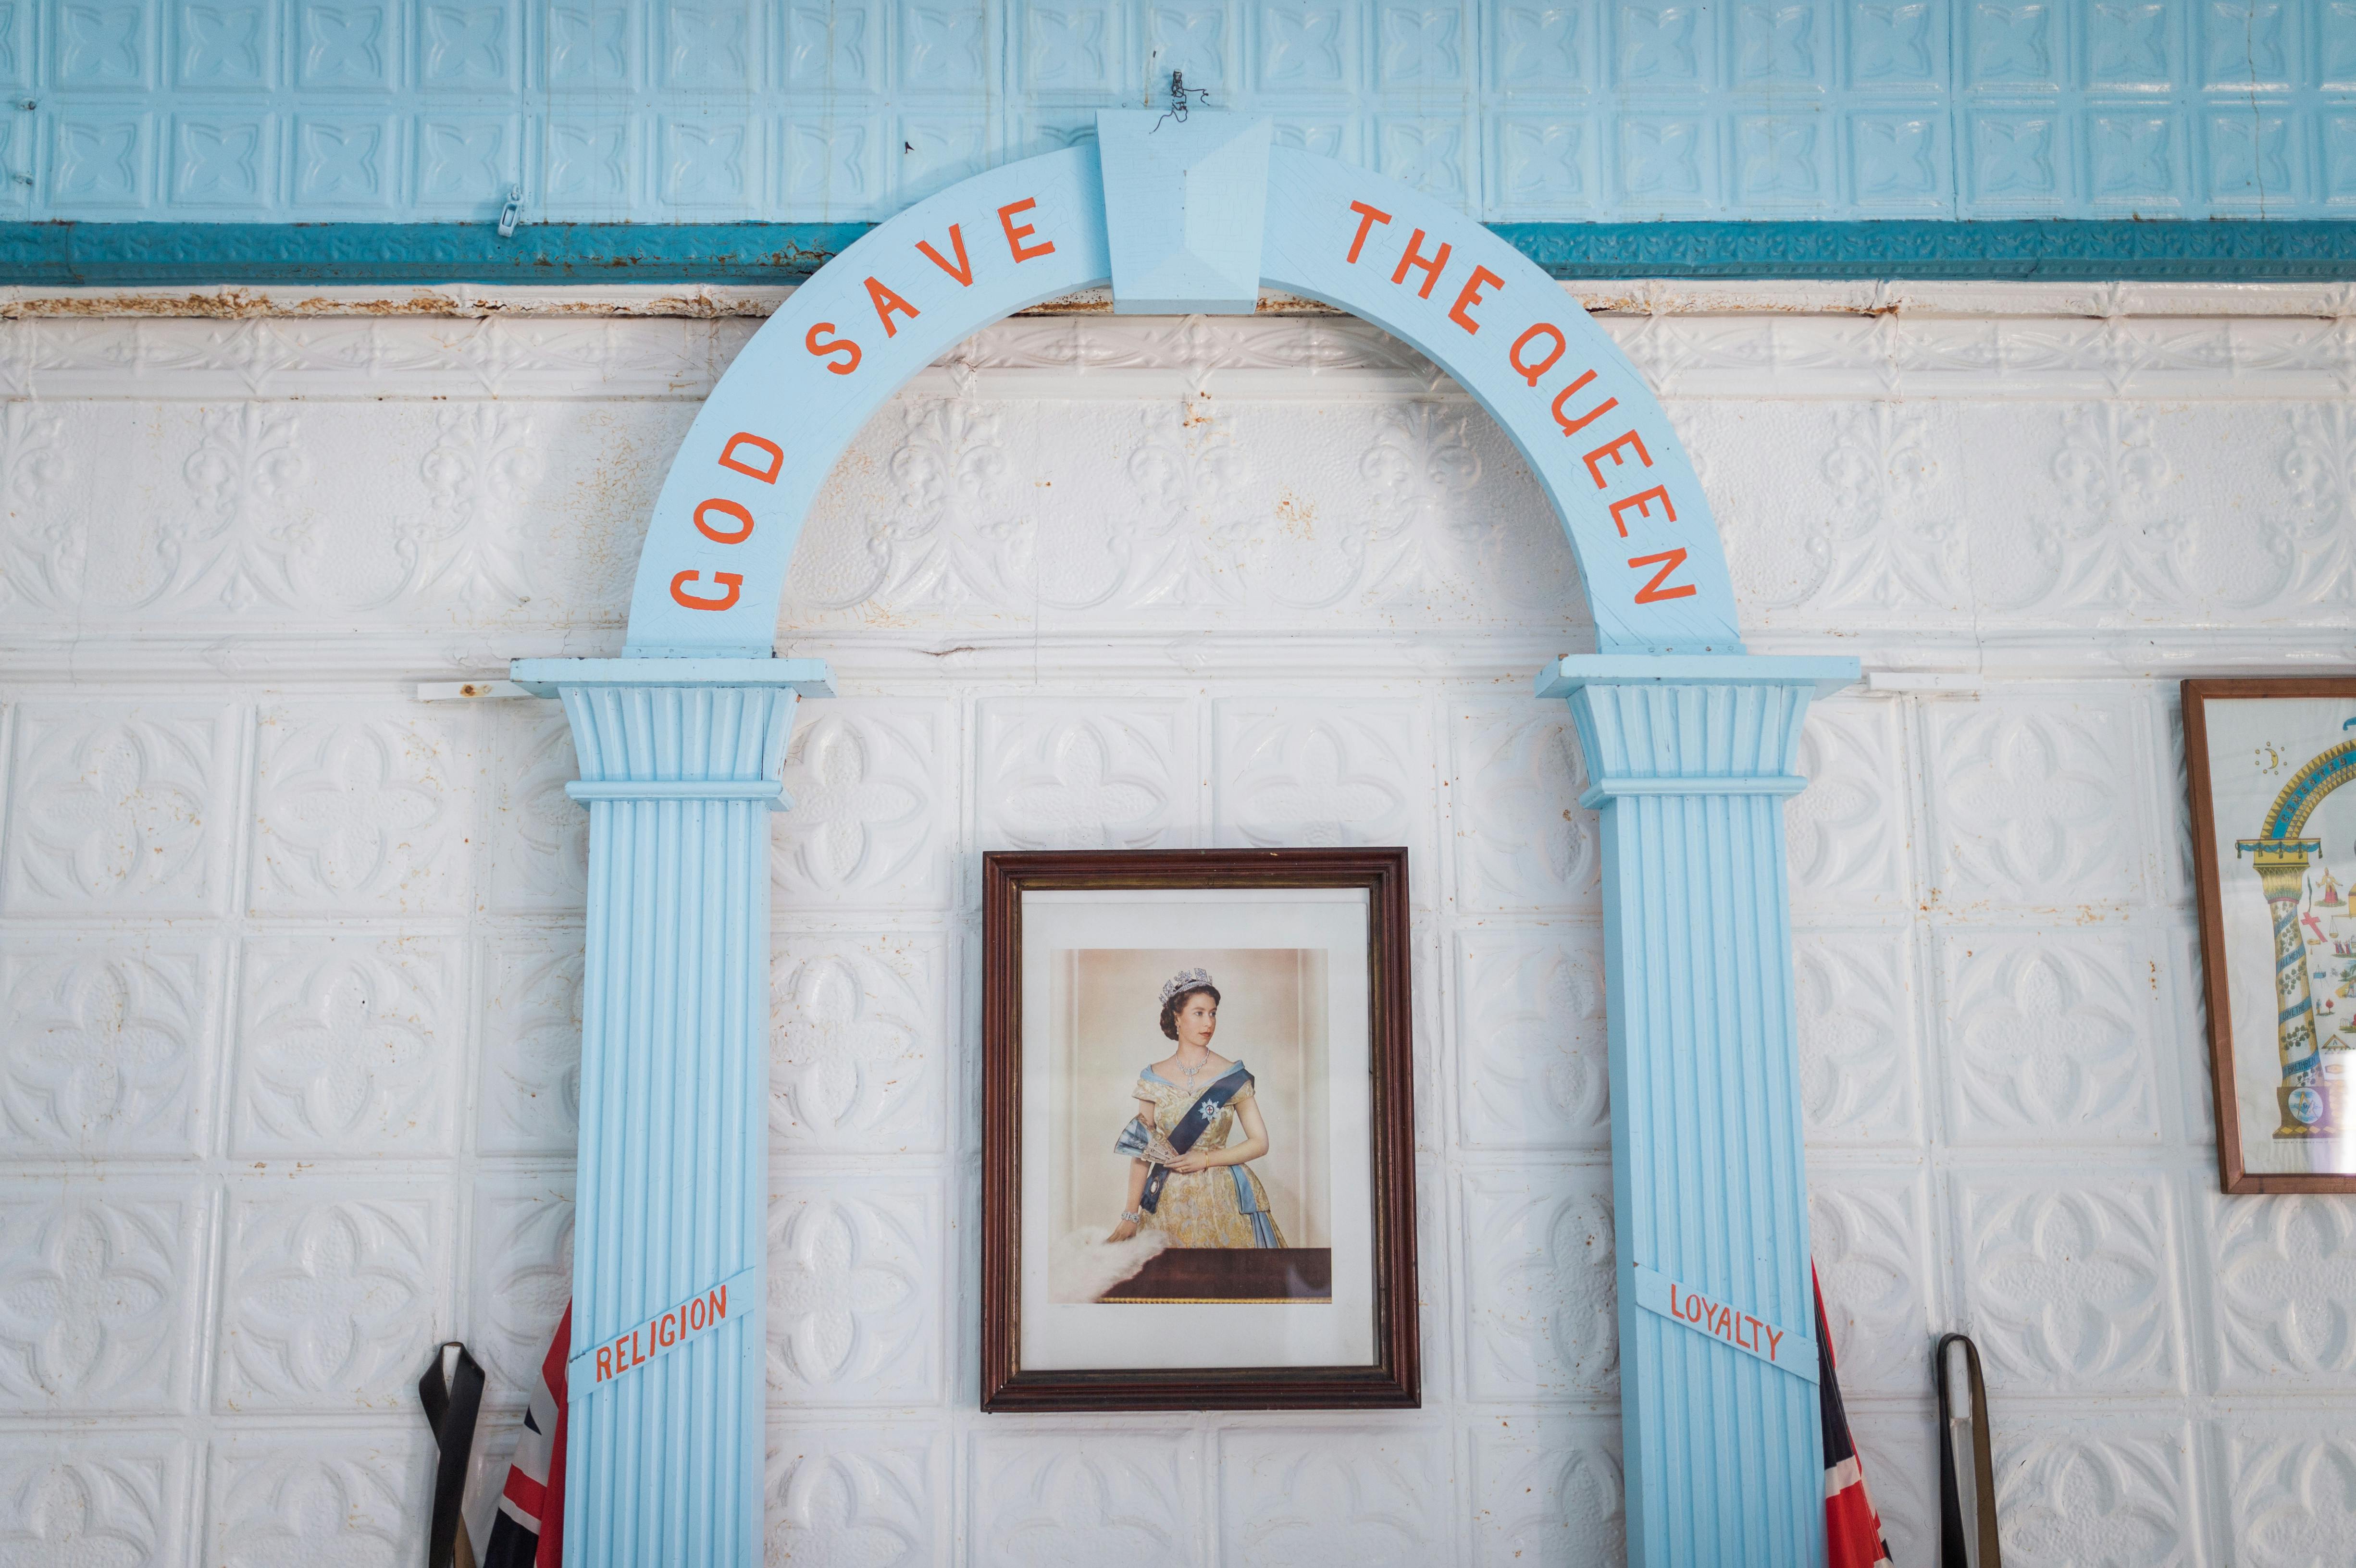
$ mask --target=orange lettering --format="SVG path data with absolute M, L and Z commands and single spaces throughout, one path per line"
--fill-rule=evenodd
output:
M 1403 283 L 1409 267 L 1423 269 L 1425 276 L 1418 296 L 1428 300 L 1441 272 L 1445 267 L 1453 248 L 1443 241 L 1434 255 L 1428 258 L 1421 255 L 1419 248 L 1426 237 L 1425 230 L 1418 229 L 1413 231 L 1408 246 L 1390 280 L 1396 284 Z
M 595 1376 L 598 1381 L 604 1381 L 611 1376 L 611 1348 L 600 1346 L 595 1352 Z
M 694 526 L 706 537 L 718 543 L 732 544 L 744 542 L 754 529 L 754 520 L 748 509 L 738 503 L 722 498 L 711 498 L 699 504 L 693 516 Z M 734 517 L 742 525 L 732 532 L 722 532 L 706 521 L 706 514 L 716 510 Z
M 731 437 L 718 461 L 721 465 L 769 484 L 774 484 L 782 468 L 785 454 L 776 443 L 748 432 L 740 432 Z M 740 444 L 752 446 L 767 454 L 769 461 L 766 470 L 758 469 L 736 459 L 734 453 Z
M 691 1331 L 700 1332 L 705 1325 L 704 1313 L 705 1309 L 702 1298 L 697 1298 L 691 1303 L 689 1317 Z
M 713 581 L 726 590 L 724 594 L 717 599 L 687 593 L 686 585 L 700 579 L 701 572 L 691 570 L 677 573 L 670 583 L 670 593 L 675 602 L 686 608 L 712 611 L 724 611 L 734 607 L 740 597 L 743 576 L 737 573 L 714 572 Z
M 1624 458 L 1619 453 L 1631 444 L 1634 447 L 1642 466 L 1651 466 L 1649 455 L 1639 435 L 1632 430 L 1585 454 L 1584 462 L 1598 488 L 1604 488 L 1608 483 L 1600 471 L 1599 460 L 1609 455 L 1616 465 L 1624 464 Z
M 1627 538 L 1627 527 L 1623 513 L 1632 508 L 1642 517 L 1650 520 L 1649 502 L 1656 500 L 1662 505 L 1665 521 L 1674 522 L 1676 517 L 1665 485 L 1655 485 L 1610 504 L 1609 510 L 1621 537 Z
M 814 356 L 826 357 L 847 354 L 847 359 L 828 364 L 827 369 L 839 375 L 849 375 L 857 368 L 862 357 L 860 347 L 853 340 L 835 336 L 835 325 L 830 322 L 819 322 L 812 325 L 806 336 L 806 347 Z M 829 335 L 828 341 L 820 343 L 820 333 Z
M 1515 343 L 1509 352 L 1509 362 L 1516 372 L 1523 376 L 1528 385 L 1535 388 L 1541 378 L 1566 352 L 1567 345 L 1563 333 L 1551 323 L 1539 323 L 1527 329 Z M 1522 358 L 1523 348 L 1542 334 L 1550 336 L 1553 347 L 1546 358 L 1534 367 L 1525 364 Z
M 970 287 L 972 281 L 972 271 L 959 225 L 952 224 L 948 232 L 958 264 L 953 268 L 927 240 L 917 240 L 916 248 L 944 272 L 954 278 L 963 286 Z
M 708 1295 L 707 1301 L 709 1307 L 707 1320 L 715 1322 L 725 1318 L 727 1313 L 726 1299 L 726 1287 L 724 1283 Z
M 1347 264 L 1355 264 L 1358 260 L 1372 226 L 1377 222 L 1387 224 L 1391 219 L 1391 215 L 1381 211 L 1364 202 L 1353 200 L 1350 209 L 1360 215 L 1360 221 L 1346 257 Z
M 1774 1356 L 1782 1336 L 1782 1331 L 1762 1324 L 1768 1339 L 1770 1359 Z
M 1593 411 L 1574 420 L 1565 413 L 1565 405 L 1569 399 L 1596 379 L 1597 372 L 1591 369 L 1583 372 L 1558 393 L 1552 405 L 1551 412 L 1566 436 L 1575 434 L 1616 405 L 1616 398 L 1608 399 Z
M 998 214 L 1014 261 L 1019 263 L 1052 253 L 1055 248 L 1053 242 L 1044 240 L 1027 247 L 1022 242 L 1034 233 L 1034 227 L 1027 223 L 1019 227 L 1012 222 L 1014 215 L 1035 208 L 1035 198 L 1025 199 L 999 208 Z
M 1472 306 L 1485 302 L 1480 291 L 1483 287 L 1501 285 L 1504 280 L 1484 267 L 1476 265 L 1471 279 L 1460 293 L 1449 313 L 1449 318 L 1470 334 L 1478 334 L 1479 326 L 1467 313 Z
M 919 315 L 919 311 L 889 287 L 871 275 L 864 280 L 864 286 L 887 336 L 896 336 L 896 325 L 892 319 L 894 312 L 904 314 L 913 319 Z
M 1695 585 L 1689 584 L 1665 589 L 1662 586 L 1687 557 L 1684 548 L 1676 548 L 1669 550 L 1629 560 L 1626 564 L 1633 570 L 1657 564 L 1660 570 L 1635 593 L 1633 602 L 1640 604 L 1692 596 L 1697 592 Z

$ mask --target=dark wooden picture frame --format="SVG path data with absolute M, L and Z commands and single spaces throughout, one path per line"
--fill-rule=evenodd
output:
M 986 1412 L 1264 1409 L 1387 1409 L 1420 1407 L 1420 1371 L 1416 1243 L 1408 851 L 1400 848 L 1258 850 L 992 852 L 983 863 L 983 1104 L 981 1409 Z M 1022 1314 L 1023 896 L 1028 891 L 1055 890 L 1296 889 L 1364 888 L 1367 894 L 1369 1069 L 1375 1359 L 1363 1366 L 1026 1370 L 1020 1365 Z
M 2229 987 L 2233 979 L 2228 968 L 2222 901 L 2222 873 L 2214 830 L 2207 703 L 2211 700 L 2356 699 L 2356 677 L 2184 680 L 2180 687 L 2200 928 L 2200 944 L 2211 1049 L 2211 1083 L 2221 1189 L 2228 1194 L 2356 1193 L 2356 1174 L 2252 1172 L 2244 1158 Z

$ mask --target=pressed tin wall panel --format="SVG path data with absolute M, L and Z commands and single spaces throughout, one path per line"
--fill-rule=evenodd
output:
M 795 809 L 773 817 L 768 1544 L 773 1563 L 1604 1565 L 1619 1562 L 1620 1488 L 1598 833 L 1568 714 L 1526 695 L 1532 670 L 1591 636 L 1561 533 L 1500 432 L 1411 351 L 1346 320 L 1020 318 L 978 335 L 875 416 L 838 467 L 810 522 L 780 625 L 785 648 L 832 660 L 843 696 L 804 706 L 786 765 Z M 482 1468 L 503 1466 L 529 1376 L 570 1287 L 585 847 L 570 732 L 552 702 L 419 703 L 417 679 L 503 674 L 510 656 L 616 649 L 637 540 L 669 453 L 748 320 L 303 317 L 0 320 L 0 1560 L 204 1564 L 408 1562 L 431 1480 L 412 1381 L 439 1339 L 463 1336 L 491 1372 Z M 2172 677 L 2180 670 L 2345 665 L 2356 653 L 2356 342 L 2343 295 L 2296 289 L 2061 292 L 1977 286 L 1879 314 L 1832 287 L 1601 318 L 1664 395 L 1722 516 L 1749 640 L 1765 652 L 1857 650 L 1878 679 L 1811 709 L 1788 829 L 1813 1230 L 1867 1471 L 1903 1564 L 1936 1548 L 1927 1335 L 1966 1327 L 1988 1356 L 2009 1562 L 2299 1568 L 2356 1550 L 2356 1221 L 2338 1200 L 2216 1194 Z M 985 848 L 1373 842 L 1411 847 L 1426 1407 L 1387 1414 L 981 1418 L 976 1401 L 978 853 Z
M 1747 219 L 2335 217 L 2356 211 L 2356 12 L 2340 0 L 0 0 L 0 217 L 101 220 L 488 220 L 518 188 L 527 220 L 678 222 L 877 219 L 978 168 L 1089 136 L 1096 108 L 1146 102 L 1177 69 L 1215 105 L 1271 115 L 1285 141 L 1378 168 L 1496 222 Z

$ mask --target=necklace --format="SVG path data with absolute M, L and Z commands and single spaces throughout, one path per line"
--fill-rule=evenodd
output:
M 1185 1088 L 1191 1093 L 1195 1091 L 1197 1079 L 1200 1072 L 1207 1068 L 1209 1064 L 1206 1057 L 1205 1061 L 1195 1066 L 1186 1066 L 1181 1063 L 1180 1070 L 1186 1079 Z

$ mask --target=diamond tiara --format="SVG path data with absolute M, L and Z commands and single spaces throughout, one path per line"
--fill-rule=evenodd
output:
M 1199 967 L 1183 970 L 1166 982 L 1161 990 L 1160 1003 L 1166 1008 L 1173 997 L 1183 991 L 1213 986 L 1213 978 L 1207 971 Z

